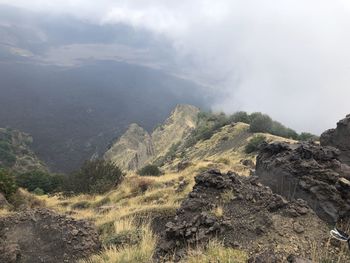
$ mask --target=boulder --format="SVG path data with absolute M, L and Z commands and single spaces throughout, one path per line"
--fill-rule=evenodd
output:
M 335 223 L 340 219 L 350 216 L 350 184 L 349 179 L 348 166 L 341 163 L 339 159 L 340 153 L 338 149 L 328 146 L 321 146 L 311 142 L 302 143 L 290 145 L 286 143 L 276 142 L 264 146 L 257 158 L 256 171 L 260 183 L 264 184 L 270 187 L 274 192 L 283 196 L 289 200 L 294 200 L 300 198 L 306 200 L 320 218 L 331 224 Z
M 320 138 L 320 142 L 322 146 L 332 146 L 338 149 L 339 149 L 340 153 L 339 158 L 342 162 L 348 165 L 350 165 L 350 115 L 348 115 L 343 119 L 338 122 L 337 125 L 336 129 L 332 129 L 328 130 L 322 134 Z
M 82 220 L 76 220 L 63 215 L 60 215 L 46 209 L 36 209 L 23 211 L 7 217 L 0 217 L 0 262 L 17 263 L 49 262 L 54 263 L 71 262 L 75 262 L 79 259 L 87 257 L 93 253 L 98 252 L 101 246 L 97 232 L 91 224 Z

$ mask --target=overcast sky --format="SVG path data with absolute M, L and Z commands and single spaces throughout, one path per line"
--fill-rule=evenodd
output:
M 0 4 L 5 4 L 54 15 L 68 14 L 88 22 L 99 25 L 125 23 L 137 28 L 141 28 L 168 39 L 176 51 L 176 55 L 179 61 L 191 61 L 186 67 L 192 72 L 192 76 L 215 88 L 221 99 L 219 103 L 212 105 L 214 109 L 232 112 L 237 110 L 260 111 L 267 113 L 291 127 L 301 130 L 307 130 L 317 133 L 335 126 L 335 122 L 350 112 L 350 0 L 223 0 L 219 1 L 205 0 L 116 0 L 0 0 Z

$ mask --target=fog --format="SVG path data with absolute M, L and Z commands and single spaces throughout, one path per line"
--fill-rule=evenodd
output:
M 78 60 L 91 56 L 89 50 L 103 49 L 102 54 L 94 54 L 95 58 L 117 58 L 156 68 L 203 84 L 203 95 L 209 91 L 215 93 L 210 106 L 215 110 L 222 110 L 229 113 L 238 110 L 266 112 L 274 118 L 299 131 L 310 131 L 318 134 L 324 130 L 335 126 L 335 122 L 349 113 L 350 81 L 350 2 L 343 0 L 287 0 L 283 1 L 263 0 L 225 0 L 219 1 L 195 0 L 190 1 L 138 0 L 117 1 L 107 0 L 94 1 L 90 0 L 33 1 L 23 0 L 0 0 L 0 4 L 16 7 L 36 12 L 36 16 L 60 17 L 67 16 L 88 24 L 98 26 L 95 32 L 104 28 L 111 28 L 125 24 L 153 40 L 143 45 L 141 39 L 138 46 L 123 42 L 123 52 L 115 51 L 115 45 L 120 43 L 108 42 L 104 39 L 93 45 L 85 43 L 84 49 L 77 48 L 75 42 L 58 45 L 51 45 L 44 54 L 39 54 L 37 60 L 53 63 L 65 57 L 65 62 L 59 61 L 63 65 L 72 65 Z M 73 48 L 83 51 L 78 59 Z M 96 48 L 96 44 L 109 46 Z

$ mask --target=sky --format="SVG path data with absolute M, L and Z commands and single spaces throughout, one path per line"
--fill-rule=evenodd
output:
M 26 9 L 47 15 L 68 15 L 91 24 L 103 26 L 126 24 L 136 29 L 145 30 L 154 36 L 166 39 L 174 50 L 173 58 L 178 68 L 177 73 L 181 72 L 213 89 L 218 99 L 214 100 L 212 108 L 230 113 L 239 110 L 266 112 L 274 118 L 299 131 L 306 130 L 319 134 L 326 129 L 334 127 L 337 121 L 350 112 L 350 32 L 350 1 L 344 0 L 222 0 L 218 1 L 200 0 L 98 0 L 0 0 L 0 4 L 4 4 Z

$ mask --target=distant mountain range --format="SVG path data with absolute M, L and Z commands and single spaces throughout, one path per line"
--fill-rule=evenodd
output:
M 88 159 L 92 156 L 104 152 L 108 144 L 122 133 L 130 123 L 137 122 L 149 131 L 158 123 L 162 122 L 169 114 L 172 108 L 178 103 L 189 103 L 200 106 L 205 104 L 203 99 L 196 95 L 199 91 L 199 87 L 195 84 L 163 73 L 149 68 L 123 63 L 99 61 L 84 66 L 69 68 L 28 64 L 24 63 L 0 63 L 0 123 L 2 127 L 12 127 L 31 134 L 34 138 L 33 149 L 44 162 L 54 171 L 69 171 L 78 167 L 83 160 Z

